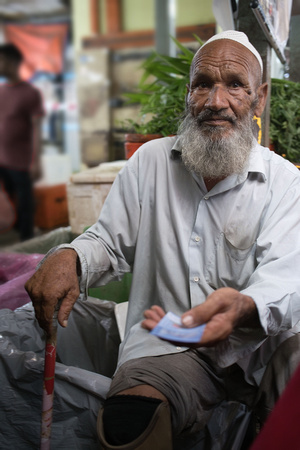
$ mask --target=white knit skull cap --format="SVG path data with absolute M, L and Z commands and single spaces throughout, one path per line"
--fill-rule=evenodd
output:
M 253 45 L 250 43 L 248 38 L 246 34 L 245 33 L 233 30 L 228 30 L 217 34 L 213 36 L 208 40 L 201 46 L 200 50 L 206 45 L 216 40 L 223 39 L 229 39 L 235 41 L 239 43 L 248 49 L 257 59 L 260 65 L 262 73 L 263 71 L 263 66 L 262 59 L 260 55 Z

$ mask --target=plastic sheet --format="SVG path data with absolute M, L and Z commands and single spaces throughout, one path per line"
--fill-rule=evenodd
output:
M 3 249 L 9 252 L 30 254 L 35 253 L 42 254 L 46 254 L 51 248 L 64 243 L 70 243 L 77 235 L 71 232 L 71 227 L 61 227 L 54 230 L 44 234 L 22 242 L 14 244 Z
M 247 450 L 255 436 L 255 422 L 251 411 L 243 404 L 232 401 L 223 401 L 214 411 L 209 422 L 205 428 L 198 433 L 188 437 L 178 438 L 173 444 L 174 450 Z
M 114 312 L 115 303 L 89 298 L 86 302 L 77 301 L 70 317 L 67 329 L 58 328 L 57 351 L 57 361 L 55 370 L 54 407 L 51 440 L 51 449 L 99 449 L 99 444 L 96 431 L 96 418 L 110 385 L 112 375 L 115 369 L 120 340 Z M 6 309 L 0 311 L 0 450 L 28 450 L 39 449 L 40 441 L 44 354 L 45 344 L 44 334 L 38 325 L 30 303 L 14 311 Z
M 101 449 L 96 432 L 96 421 L 98 412 L 107 394 L 116 365 L 120 338 L 115 313 L 116 303 L 89 297 L 85 302 L 77 301 L 70 316 L 66 330 L 58 326 L 57 347 L 57 361 L 55 369 L 54 406 L 51 439 L 51 449 L 93 450 Z M 29 303 L 14 311 L 6 309 L 0 311 L 0 450 L 30 450 L 39 449 L 40 443 L 45 337 L 35 318 L 32 305 Z M 245 438 L 251 419 L 251 414 L 244 405 L 235 402 L 223 403 L 215 410 L 207 428 L 189 439 L 185 438 L 174 443 L 174 450 L 237 450 L 243 448 Z

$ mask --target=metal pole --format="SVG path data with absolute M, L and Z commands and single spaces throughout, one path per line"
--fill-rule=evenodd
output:
M 238 7 L 237 30 L 245 32 L 247 34 L 250 41 L 258 51 L 262 58 L 264 71 L 263 82 L 268 82 L 269 86 L 271 86 L 271 78 L 270 74 L 271 70 L 271 47 L 255 16 L 252 11 L 249 0 L 239 0 Z M 266 106 L 262 118 L 262 145 L 269 147 L 269 134 L 270 112 L 270 92 L 269 92 Z
M 176 56 L 176 45 L 169 36 L 176 37 L 176 0 L 155 0 L 155 42 L 156 50 L 158 53 L 170 56 Z

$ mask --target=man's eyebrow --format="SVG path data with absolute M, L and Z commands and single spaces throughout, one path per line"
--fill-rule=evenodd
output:
M 209 73 L 202 70 L 200 71 L 194 72 L 194 73 L 191 78 L 192 80 L 192 82 L 200 80 L 209 80 L 211 77 Z
M 237 81 L 241 83 L 243 85 L 249 85 L 249 80 L 245 75 L 238 72 L 233 72 L 235 73 L 227 73 L 229 74 L 225 77 L 229 80 L 227 81 Z

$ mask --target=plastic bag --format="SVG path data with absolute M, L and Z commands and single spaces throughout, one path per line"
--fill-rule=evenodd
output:
M 67 329 L 58 328 L 57 351 L 57 361 L 55 371 L 55 382 L 53 420 L 51 438 L 51 449 L 100 449 L 96 429 L 96 422 L 98 411 L 102 404 L 110 385 L 112 375 L 115 369 L 120 340 L 114 312 L 115 303 L 89 298 L 86 302 L 77 301 L 70 316 Z M 44 335 L 35 318 L 32 305 L 28 304 L 14 311 L 6 309 L 0 311 L 0 450 L 28 450 L 39 449 L 40 445 L 41 413 L 42 403 L 44 353 L 45 344 Z
M 52 248 L 58 245 L 65 243 L 70 243 L 78 235 L 73 233 L 72 232 L 71 227 L 61 227 L 56 229 L 37 237 L 5 247 L 2 249 L 9 252 L 20 253 L 25 253 L 30 254 L 34 253 L 45 254 Z
M 54 404 L 51 444 L 51 449 L 94 450 L 101 449 L 96 430 L 96 421 L 98 412 L 107 394 L 116 365 L 120 338 L 115 313 L 116 303 L 89 297 L 87 301 L 77 301 L 70 316 L 67 329 L 58 327 L 57 346 L 57 361 L 55 371 Z M 34 316 L 32 305 L 28 304 L 14 311 L 0 309 L 0 450 L 30 450 L 39 449 L 40 441 L 45 338 Z M 174 441 L 174 450 L 236 450 L 244 448 L 245 440 L 251 420 L 251 413 L 244 405 L 234 402 L 223 402 L 214 412 L 207 427 L 196 435 Z

